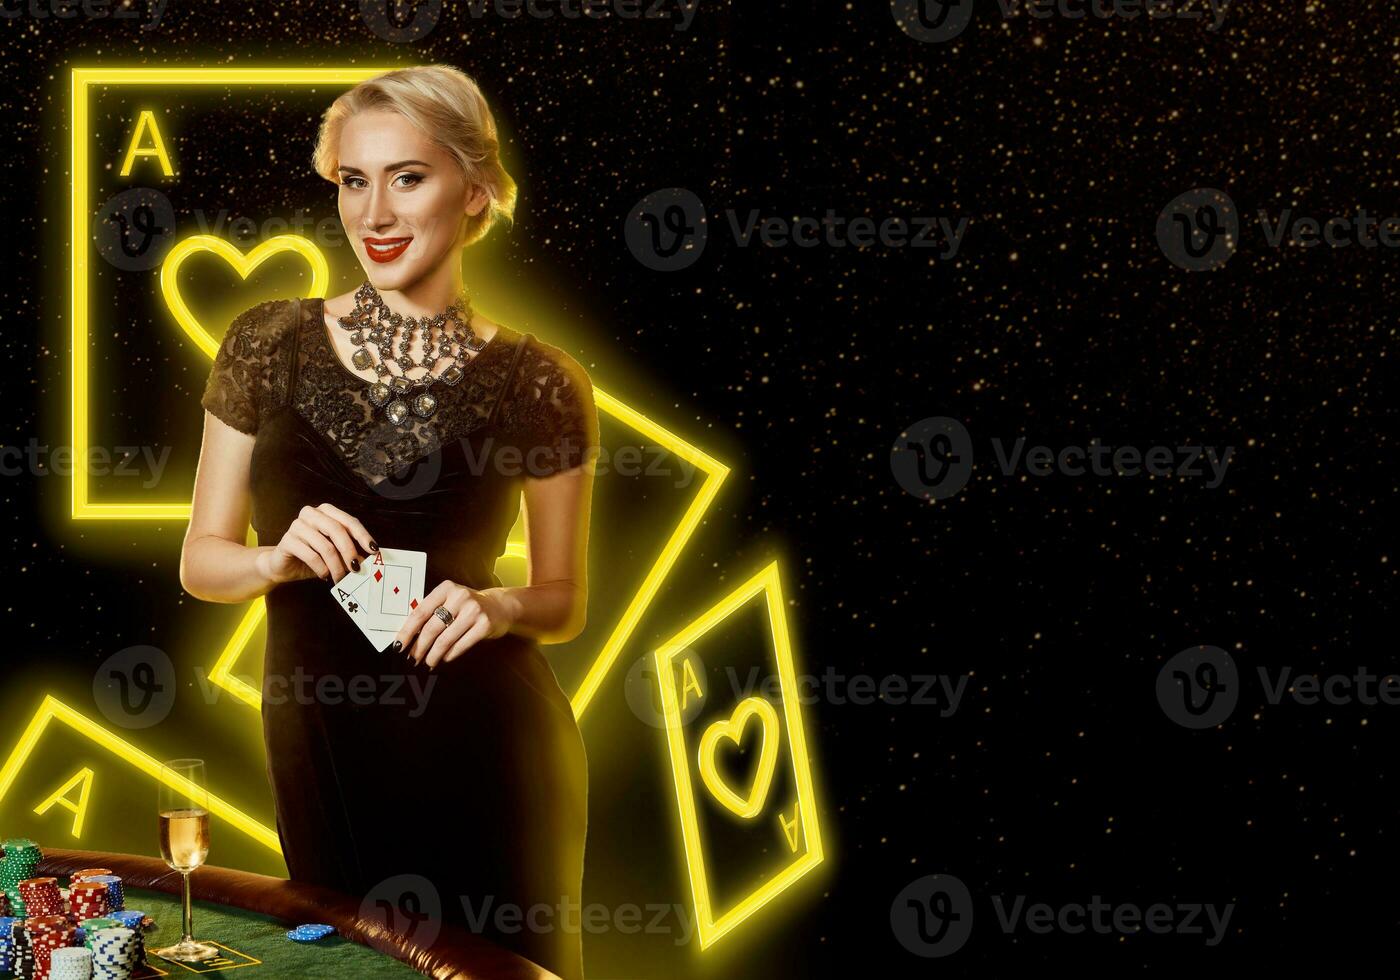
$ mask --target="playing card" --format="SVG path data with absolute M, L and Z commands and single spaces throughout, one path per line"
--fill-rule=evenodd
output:
M 426 552 L 383 548 L 364 562 L 359 572 L 352 572 L 333 585 L 331 594 L 380 651 L 390 643 L 409 614 L 422 602 L 426 569 Z
M 332 587 L 332 595 L 378 652 L 382 652 L 391 644 L 397 633 L 397 628 L 390 630 L 375 629 L 370 624 L 367 610 L 353 589 L 356 585 L 350 578 L 362 578 L 361 573 L 353 573 Z M 358 586 L 363 589 L 363 582 Z
M 352 619 L 373 646 L 377 652 L 384 652 L 394 640 L 398 630 L 379 630 L 371 628 L 365 623 L 364 618 L 352 615 Z

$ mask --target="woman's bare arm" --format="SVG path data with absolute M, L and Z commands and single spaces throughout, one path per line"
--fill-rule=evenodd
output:
M 587 544 L 594 467 L 590 462 L 547 477 L 525 479 L 524 499 L 529 571 L 526 586 L 477 590 L 446 579 L 439 584 L 409 616 L 399 631 L 393 649 L 404 650 L 408 658 L 432 668 L 466 654 L 478 642 L 511 632 L 535 638 L 544 643 L 564 642 L 577 636 L 585 625 L 587 598 Z M 441 605 L 452 613 L 452 624 L 446 624 L 432 612 Z
M 315 577 L 336 582 L 378 547 L 359 520 L 327 503 L 304 507 L 276 545 L 247 546 L 245 542 L 251 510 L 250 464 L 255 437 L 236 430 L 206 410 L 204 432 L 188 529 L 181 553 L 180 582 L 187 592 L 204 601 L 237 603 L 263 595 L 280 583 Z
M 181 553 L 180 580 L 182 587 L 193 596 L 204 601 L 238 603 L 264 594 L 275 585 L 261 555 L 274 549 L 270 546 L 249 547 L 245 544 L 251 511 L 249 468 L 255 437 L 236 430 L 206 410 L 203 437 L 195 483 L 190 520 Z
M 582 633 L 586 619 L 587 595 L 587 546 L 593 477 L 593 466 L 585 465 L 554 475 L 525 481 L 524 504 L 528 566 L 527 586 L 489 589 L 484 592 L 500 599 L 512 624 L 509 631 L 537 638 L 542 643 L 567 642 Z

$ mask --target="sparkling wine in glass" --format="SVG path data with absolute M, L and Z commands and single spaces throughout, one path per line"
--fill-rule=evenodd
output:
M 208 797 L 204 761 L 196 759 L 180 759 L 163 762 L 158 797 L 160 843 L 162 856 L 167 864 L 183 876 L 183 935 L 180 943 L 153 951 L 155 955 L 177 962 L 202 962 L 220 955 L 220 948 L 193 939 L 190 874 L 205 863 L 210 843 Z

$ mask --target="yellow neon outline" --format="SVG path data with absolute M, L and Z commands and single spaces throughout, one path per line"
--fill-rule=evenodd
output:
M 766 800 L 776 766 L 780 730 L 777 712 L 768 701 L 760 696 L 752 696 L 740 702 L 729 718 L 717 720 L 705 731 L 700 740 L 697 763 L 702 781 L 717 801 L 741 818 L 750 819 L 760 813 Z M 719 772 L 715 757 L 718 742 L 722 737 L 740 745 L 744 730 L 751 716 L 759 719 L 762 739 L 759 759 L 747 798 L 735 792 Z
M 316 85 L 350 85 L 389 69 L 381 67 L 309 68 L 214 68 L 193 67 L 77 68 L 72 69 L 71 127 L 72 190 L 70 200 L 72 264 L 71 273 L 72 363 L 73 387 L 72 402 L 73 450 L 75 459 L 87 461 L 90 449 L 89 418 L 89 299 L 87 291 L 90 243 L 88 204 L 89 186 L 89 115 L 88 94 L 89 86 L 132 84 L 159 85 Z M 89 479 L 86 465 L 73 466 L 72 520 L 189 520 L 189 503 L 92 502 L 89 498 Z
M 575 716 L 581 718 L 600 686 L 604 677 L 613 666 L 641 618 L 713 501 L 729 473 L 729 468 L 617 399 L 595 388 L 594 393 L 597 407 L 608 412 L 706 474 L 706 478 L 621 618 L 571 700 Z
M 202 791 L 188 780 L 163 768 L 158 760 L 115 735 L 51 695 L 46 695 L 0 772 L 0 802 L 4 798 L 51 721 L 59 720 L 139 770 L 191 799 L 201 798 Z M 281 855 L 279 839 L 275 830 L 261 823 L 221 798 L 208 793 L 208 810 L 276 853 Z
M 86 461 L 89 451 L 89 307 L 86 286 L 88 271 L 88 146 L 88 86 L 119 84 L 353 84 L 387 68 L 73 68 L 72 115 L 72 305 L 73 445 L 75 458 Z M 612 396 L 595 388 L 595 402 L 600 411 L 605 411 L 704 472 L 707 476 L 571 700 L 576 717 L 582 716 L 729 474 L 729 468 Z M 189 520 L 190 503 L 91 502 L 86 466 L 74 466 L 71 512 L 73 520 Z M 256 691 L 229 673 L 241 650 L 226 646 L 209 676 L 251 707 L 258 704 Z M 510 542 L 506 557 L 525 558 L 524 543 Z M 191 335 L 210 357 L 218 349 L 200 341 L 201 330 Z M 260 604 L 250 614 L 262 612 Z
M 227 241 L 214 235 L 199 234 L 189 236 L 173 246 L 163 261 L 159 276 L 160 289 L 167 307 L 180 327 L 206 355 L 213 359 L 221 343 L 211 337 L 190 311 L 179 290 L 177 278 L 180 266 L 191 256 L 203 252 L 210 252 L 225 260 L 245 280 L 262 263 L 286 251 L 294 252 L 306 260 L 312 272 L 312 280 L 307 294 L 314 298 L 324 298 L 329 286 L 330 270 L 324 255 L 309 238 L 290 234 L 275 236 L 259 243 L 246 254 Z
M 654 652 L 678 806 L 701 946 L 703 951 L 770 902 L 824 859 L 810 760 L 801 715 L 793 653 L 787 622 L 778 563 L 772 562 Z M 689 754 L 675 688 L 674 660 L 705 634 L 761 592 L 765 595 L 777 664 L 805 848 L 800 857 L 716 919 L 713 912 L 703 845 L 699 832 L 697 806 L 689 769 Z
M 34 808 L 34 814 L 42 816 L 55 805 L 59 805 L 75 814 L 71 831 L 73 838 L 80 838 L 90 796 L 94 771 L 87 767 L 83 767 L 44 801 Z M 82 789 L 77 802 L 67 799 L 66 794 L 81 781 Z
M 631 635 L 730 472 L 729 468 L 602 390 L 594 388 L 595 401 L 599 409 L 607 411 L 705 473 L 707 477 L 602 648 L 571 700 L 575 716 L 580 719 L 608 672 L 615 664 Z M 265 608 L 260 598 L 253 601 L 209 673 L 210 680 L 229 691 L 250 707 L 259 708 L 260 696 L 256 690 L 230 673 L 264 614 Z M 524 558 L 527 553 L 523 542 L 510 542 L 505 556 Z
M 160 163 L 163 176 L 174 176 L 161 132 L 153 110 L 140 110 L 137 124 L 133 131 L 127 154 L 119 173 L 123 177 L 129 176 L 136 157 L 155 157 Z M 154 145 L 148 148 L 137 146 L 148 125 Z
M 202 970 L 177 961 L 167 960 L 152 952 L 151 955 L 156 955 L 162 962 L 183 968 L 189 972 L 197 974 L 219 972 L 226 972 L 233 969 L 256 965 L 263 965 L 263 961 L 257 959 L 248 954 L 244 953 L 215 940 L 201 940 L 224 949 L 229 952 L 234 953 L 249 961 L 219 968 L 214 970 Z M 162 971 L 160 975 L 165 976 L 172 975 L 167 972 Z

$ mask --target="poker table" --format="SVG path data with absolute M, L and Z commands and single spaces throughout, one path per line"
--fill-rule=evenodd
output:
M 383 922 L 360 916 L 360 900 L 332 890 L 273 877 L 208 865 L 191 875 L 196 938 L 224 946 L 229 954 L 224 960 L 198 971 L 151 956 L 152 975 L 186 976 L 198 972 L 223 972 L 238 968 L 240 980 L 283 978 L 391 978 L 423 975 L 446 980 L 559 980 L 554 974 L 480 936 L 451 925 L 443 925 L 430 946 L 385 928 Z M 148 912 L 158 925 L 146 940 L 148 950 L 179 941 L 181 930 L 181 878 L 158 858 L 93 851 L 46 849 L 37 874 L 65 879 L 74 871 L 95 867 L 107 868 L 123 879 L 126 908 Z M 302 923 L 324 923 L 338 930 L 333 936 L 311 943 L 298 943 L 286 938 L 287 929 Z

